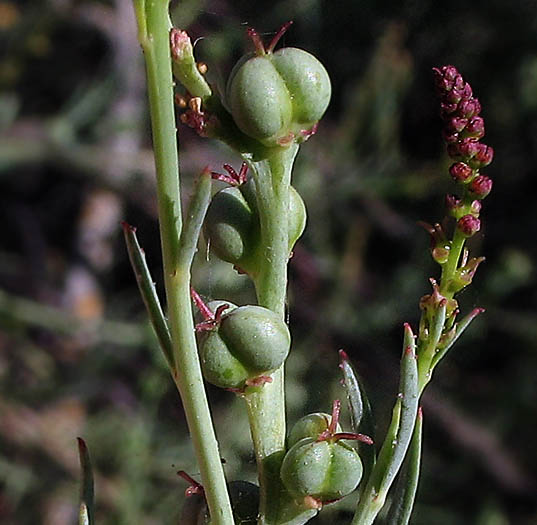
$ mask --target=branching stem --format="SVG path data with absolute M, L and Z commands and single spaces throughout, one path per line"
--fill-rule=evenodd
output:
M 211 516 L 211 523 L 215 525 L 232 525 L 234 522 L 218 447 L 212 423 L 199 362 L 195 337 L 190 294 L 190 257 L 181 256 L 180 247 L 192 247 L 192 240 L 183 238 L 180 245 L 182 229 L 178 157 L 173 99 L 173 87 L 169 37 L 171 26 L 168 9 L 169 0 L 135 0 L 135 9 L 138 21 L 139 35 L 145 58 L 157 179 L 157 192 L 166 294 L 175 368 L 174 380 L 180 393 L 191 435 Z

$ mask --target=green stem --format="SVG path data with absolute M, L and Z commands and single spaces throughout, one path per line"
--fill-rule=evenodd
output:
M 289 189 L 293 164 L 298 150 L 298 145 L 293 145 L 285 149 L 279 149 L 264 160 L 250 163 L 255 179 L 261 230 L 261 240 L 264 251 L 259 272 L 255 279 L 255 283 L 259 304 L 276 312 L 284 319 L 287 289 L 287 268 L 289 256 L 288 224 L 289 196 Z
M 454 293 L 449 291 L 449 287 L 452 280 L 457 269 L 460 258 L 465 244 L 466 238 L 457 228 L 454 234 L 453 240 L 451 244 L 450 251 L 447 262 L 442 268 L 440 283 L 440 293 L 449 299 L 453 297 Z
M 232 525 L 234 521 L 217 443 L 204 386 L 196 345 L 190 297 L 190 262 L 179 257 L 179 241 L 182 227 L 181 214 L 178 159 L 173 99 L 173 87 L 169 35 L 171 27 L 168 9 L 169 0 L 135 0 L 135 9 L 138 20 L 139 36 L 145 56 L 157 179 L 157 190 L 165 285 L 176 372 L 174 378 L 181 396 L 211 515 L 211 522 L 215 525 Z
M 255 179 L 263 250 L 259 272 L 254 280 L 259 304 L 276 312 L 284 319 L 287 289 L 287 268 L 289 256 L 288 225 L 289 191 L 292 167 L 298 150 L 298 145 L 293 145 L 286 149 L 279 149 L 264 160 L 254 162 L 248 159 Z M 259 525 L 277 524 L 280 511 L 280 501 L 283 490 L 279 476 L 279 471 L 285 450 L 285 417 L 284 372 L 283 366 L 271 375 L 272 381 L 261 388 L 246 394 L 246 399 L 253 443 L 257 461 L 261 493 Z
M 419 387 L 420 396 L 425 387 L 431 379 L 432 373 L 432 363 L 437 351 L 438 344 L 443 333 L 446 318 L 447 300 L 442 303 L 435 312 L 429 327 L 429 334 L 423 346 L 418 349 L 419 360 L 418 363 Z

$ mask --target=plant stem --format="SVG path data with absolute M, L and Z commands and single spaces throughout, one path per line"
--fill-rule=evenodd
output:
M 453 238 L 447 262 L 442 268 L 440 283 L 440 293 L 449 299 L 453 297 L 454 293 L 449 291 L 450 283 L 457 269 L 458 265 L 464 246 L 466 237 L 456 228 Z
M 234 521 L 217 443 L 212 423 L 197 352 L 190 298 L 190 262 L 179 259 L 179 242 L 182 226 L 181 215 L 178 159 L 173 99 L 173 88 L 169 36 L 171 26 L 168 9 L 169 0 L 135 0 L 135 8 L 138 20 L 140 42 L 145 56 L 157 179 L 158 207 L 166 293 L 176 372 L 174 378 L 182 400 L 200 471 L 211 516 L 211 522 L 215 525 L 232 525 Z
M 278 150 L 265 159 L 254 162 L 248 159 L 255 180 L 263 250 L 262 262 L 255 283 L 259 304 L 274 311 L 284 319 L 287 289 L 287 268 L 289 256 L 288 226 L 289 190 L 292 168 L 298 149 L 298 145 L 293 145 L 288 148 Z M 271 375 L 273 382 L 245 395 L 253 443 L 257 461 L 261 494 L 259 524 L 265 525 L 278 523 L 281 495 L 283 490 L 279 476 L 279 471 L 285 450 L 285 416 L 284 374 L 283 365 Z

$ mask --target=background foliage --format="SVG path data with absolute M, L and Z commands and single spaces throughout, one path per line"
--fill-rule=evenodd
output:
M 310 410 L 329 410 L 332 397 L 341 397 L 336 350 L 345 348 L 362 374 L 375 405 L 381 436 L 395 391 L 403 321 L 418 322 L 418 298 L 429 291 L 427 279 L 438 271 L 427 253 L 428 237 L 416 222 L 441 220 L 444 194 L 451 189 L 430 72 L 432 66 L 454 63 L 472 85 L 484 108 L 488 143 L 496 149 L 496 159 L 487 171 L 496 185 L 484 204 L 484 233 L 472 240 L 472 249 L 487 257 L 470 290 L 460 297 L 465 309 L 478 305 L 487 309 L 450 354 L 424 398 L 425 430 L 424 465 L 413 524 L 528 524 L 537 522 L 535 429 L 537 390 L 537 327 L 535 273 L 535 174 L 537 147 L 537 2 L 529 0 L 475 2 L 275 0 L 271 1 L 186 0 L 174 8 L 174 21 L 199 40 L 196 51 L 208 64 L 213 81 L 220 84 L 244 48 L 247 24 L 269 34 L 290 18 L 296 21 L 283 42 L 309 50 L 324 62 L 335 85 L 333 101 L 317 135 L 301 149 L 294 181 L 307 204 L 310 223 L 291 260 L 290 322 L 295 341 L 288 367 L 288 409 L 291 422 Z M 119 231 L 121 218 L 135 224 L 158 282 L 160 258 L 143 67 L 129 0 L 0 0 L 0 274 L 0 522 L 8 524 L 72 524 L 76 510 L 78 469 L 75 436 L 85 436 L 97 470 L 98 523 L 177 523 L 185 485 L 174 473 L 180 468 L 197 474 L 180 404 L 147 322 Z M 229 479 L 255 476 L 245 413 L 233 394 L 209 389 Z M 202 293 L 242 303 L 253 298 L 248 282 L 201 248 L 195 280 Z M 226 148 L 179 129 L 185 186 L 207 164 L 216 169 L 224 162 L 239 163 Z M 352 497 L 326 509 L 314 523 L 348 523 Z

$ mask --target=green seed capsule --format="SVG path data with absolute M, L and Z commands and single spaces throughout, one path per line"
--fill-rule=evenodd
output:
M 234 67 L 228 81 L 226 92 L 227 105 L 237 126 L 247 135 L 270 147 L 287 144 L 294 140 L 303 140 L 302 132 L 312 128 L 320 119 L 326 110 L 331 96 L 331 86 L 329 77 L 323 65 L 312 55 L 302 50 L 294 48 L 283 48 L 274 53 L 260 49 L 258 53 L 245 56 Z
M 216 329 L 205 332 L 200 347 L 200 356 L 203 372 L 207 381 L 222 388 L 242 388 L 247 380 L 268 373 L 282 365 L 288 354 L 290 346 L 290 335 L 286 324 L 272 311 L 262 307 L 253 305 L 238 307 L 232 304 L 233 309 L 224 313 Z M 214 312 L 213 303 L 209 303 L 209 307 Z
M 253 230 L 256 220 L 249 204 L 238 187 L 230 187 L 222 190 L 215 194 L 209 206 L 204 224 L 204 233 L 209 240 L 211 248 L 220 259 L 238 266 L 251 255 L 255 241 L 253 237 Z
M 324 432 L 328 430 L 331 420 L 331 415 L 320 412 L 308 414 L 297 421 L 291 430 L 288 439 L 288 447 L 291 448 L 299 441 L 305 438 L 311 438 L 316 439 Z M 341 432 L 341 428 L 338 422 L 336 432 Z
M 355 490 L 361 479 L 363 470 L 362 463 L 358 454 L 353 448 L 340 441 L 334 442 L 329 440 L 323 441 L 317 441 L 312 438 L 304 438 L 295 444 L 287 453 L 283 461 L 280 474 L 284 485 L 292 496 L 299 500 L 310 496 L 322 502 L 340 499 Z

